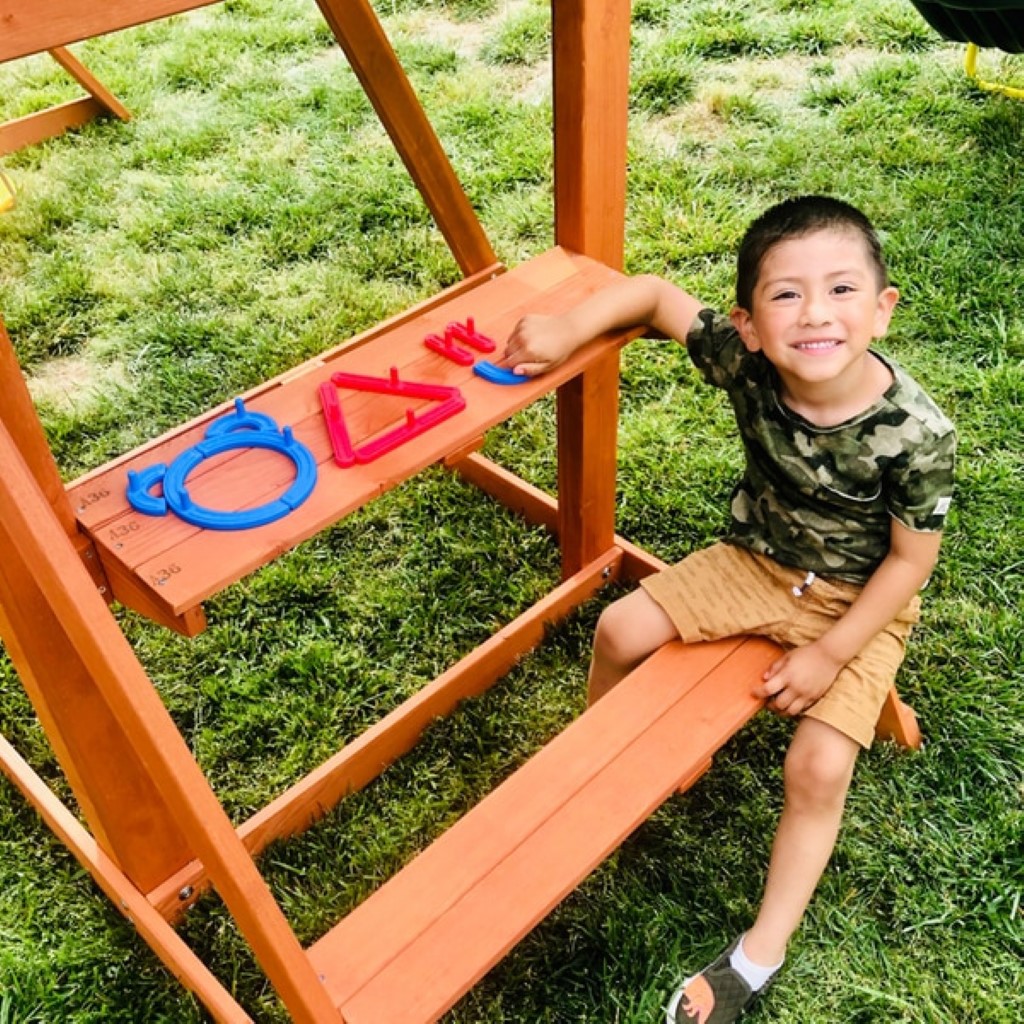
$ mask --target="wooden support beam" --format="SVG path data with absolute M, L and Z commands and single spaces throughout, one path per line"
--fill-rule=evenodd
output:
M 7 429 L 61 526 L 70 537 L 78 533 L 76 521 L 58 468 L 52 454 L 10 339 L 3 322 L 0 317 L 0 395 L 0 421 Z
M 498 269 L 498 261 L 432 126 L 428 120 L 368 0 L 316 0 L 432 214 L 463 273 L 467 275 L 492 267 Z
M 57 798 L 5 738 L 0 735 L 0 769 L 36 809 L 43 821 L 65 845 L 118 909 L 133 925 L 165 965 L 188 989 L 196 994 L 221 1024 L 251 1024 L 251 1019 L 172 927 L 146 899 L 77 819 Z
M 125 121 L 130 120 L 130 111 L 64 46 L 50 49 L 49 54 L 91 95 L 29 114 L 0 125 L 0 155 L 10 153 L 78 127 L 97 117 L 109 114 Z
M 631 7 L 629 0 L 556 0 L 552 5 L 554 62 L 553 67 L 553 92 L 555 131 L 555 228 L 557 244 L 592 257 L 616 269 L 623 269 L 626 186 L 630 27 Z
M 267 975 L 296 1022 L 312 1024 L 341 1020 L 308 962 L 296 938 L 138 660 L 51 511 L 5 426 L 0 426 L 0 631 L 24 681 L 40 683 L 46 690 L 46 713 L 58 715 L 62 666 L 52 664 L 54 639 L 51 624 L 59 625 L 63 650 L 79 664 L 80 701 L 67 712 L 61 731 L 86 800 L 96 807 L 109 798 L 89 772 L 105 772 L 115 787 L 120 812 L 104 821 L 107 841 L 114 852 L 138 843 L 141 872 L 148 856 L 157 875 L 188 846 L 206 866 L 214 884 Z M 34 608 L 24 608 L 22 593 L 31 580 L 38 599 Z M 153 818 L 146 835 L 138 836 L 140 812 Z M 153 792 L 157 807 L 132 807 L 144 800 L 143 789 Z M 165 849 L 157 827 L 162 827 L 173 856 Z M 43 609 L 49 618 L 41 621 L 33 614 Z
M 560 0 L 552 5 L 554 65 L 555 179 L 555 232 L 558 243 L 619 269 L 623 267 L 630 20 L 630 0 Z M 563 556 L 563 573 L 570 574 L 611 543 L 614 535 L 618 398 L 618 355 L 613 353 L 558 391 L 559 533 Z

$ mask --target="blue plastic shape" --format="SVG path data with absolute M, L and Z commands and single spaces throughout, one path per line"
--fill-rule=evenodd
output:
M 482 378 L 492 383 L 503 385 L 515 385 L 527 383 L 532 378 L 523 374 L 516 374 L 511 370 L 500 367 L 486 360 L 480 360 L 473 367 L 473 372 Z
M 129 471 L 127 493 L 128 501 L 137 511 L 151 515 L 164 515 L 171 511 L 184 521 L 203 528 L 218 530 L 240 530 L 265 525 L 285 516 L 304 502 L 314 490 L 317 478 L 317 466 L 311 450 L 295 438 L 289 426 L 280 431 L 273 418 L 265 414 L 246 411 L 242 399 L 237 399 L 234 412 L 217 420 L 207 429 L 204 440 L 179 454 L 170 465 L 157 464 L 140 471 Z M 296 478 L 285 492 L 273 501 L 254 508 L 235 511 L 214 510 L 196 503 L 188 492 L 187 481 L 189 474 L 208 458 L 230 451 L 257 447 L 277 452 L 292 460 L 296 469 Z M 161 482 L 163 486 L 163 498 L 152 495 L 152 489 Z

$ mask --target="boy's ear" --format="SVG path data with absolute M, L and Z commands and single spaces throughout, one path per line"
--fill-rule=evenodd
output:
M 876 306 L 873 338 L 882 338 L 887 332 L 892 315 L 899 298 L 899 292 L 894 286 L 888 286 L 879 293 Z
M 736 305 L 730 313 L 730 320 L 740 336 L 746 348 L 751 352 L 757 352 L 761 348 L 750 312 Z

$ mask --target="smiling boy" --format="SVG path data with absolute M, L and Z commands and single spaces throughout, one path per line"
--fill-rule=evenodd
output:
M 867 218 L 848 203 L 809 195 L 779 203 L 753 222 L 742 240 L 737 261 L 736 307 L 726 319 L 662 278 L 640 275 L 596 294 L 561 316 L 526 316 L 506 342 L 506 362 L 519 373 L 534 375 L 551 369 L 588 341 L 608 331 L 642 325 L 684 343 L 703 378 L 728 393 L 745 450 L 746 468 L 731 497 L 731 530 L 722 541 L 645 580 L 640 588 L 606 607 L 598 622 L 588 683 L 591 702 L 598 699 L 656 649 L 675 638 L 690 642 L 754 633 L 774 638 L 784 649 L 757 691 L 778 714 L 800 717 L 784 765 L 784 805 L 774 841 L 761 905 L 753 925 L 704 970 L 685 981 L 668 1002 L 667 1023 L 726 1024 L 737 1019 L 776 974 L 832 852 L 858 752 L 869 745 L 919 607 L 918 595 L 933 570 L 952 493 L 955 428 L 911 377 L 870 346 L 886 332 L 899 295 L 889 281 L 877 235 Z

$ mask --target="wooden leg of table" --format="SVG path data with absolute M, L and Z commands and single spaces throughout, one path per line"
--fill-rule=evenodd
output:
M 50 55 L 110 114 L 124 121 L 130 120 L 131 116 L 129 111 L 112 92 L 105 87 L 86 66 L 65 47 L 58 47 L 49 50 Z
M 616 447 L 619 367 L 618 352 L 612 352 L 591 368 L 559 389 L 557 430 L 559 467 L 558 513 L 563 577 L 567 578 L 615 544 L 616 467 Z
M 881 740 L 890 739 L 904 747 L 916 749 L 923 743 L 915 712 L 901 700 L 894 686 L 888 694 L 876 727 L 876 737 Z
M 0 155 L 11 153 L 79 127 L 100 116 L 111 115 L 127 121 L 131 115 L 127 108 L 66 48 L 60 47 L 47 51 L 90 95 L 44 109 L 0 124 Z

